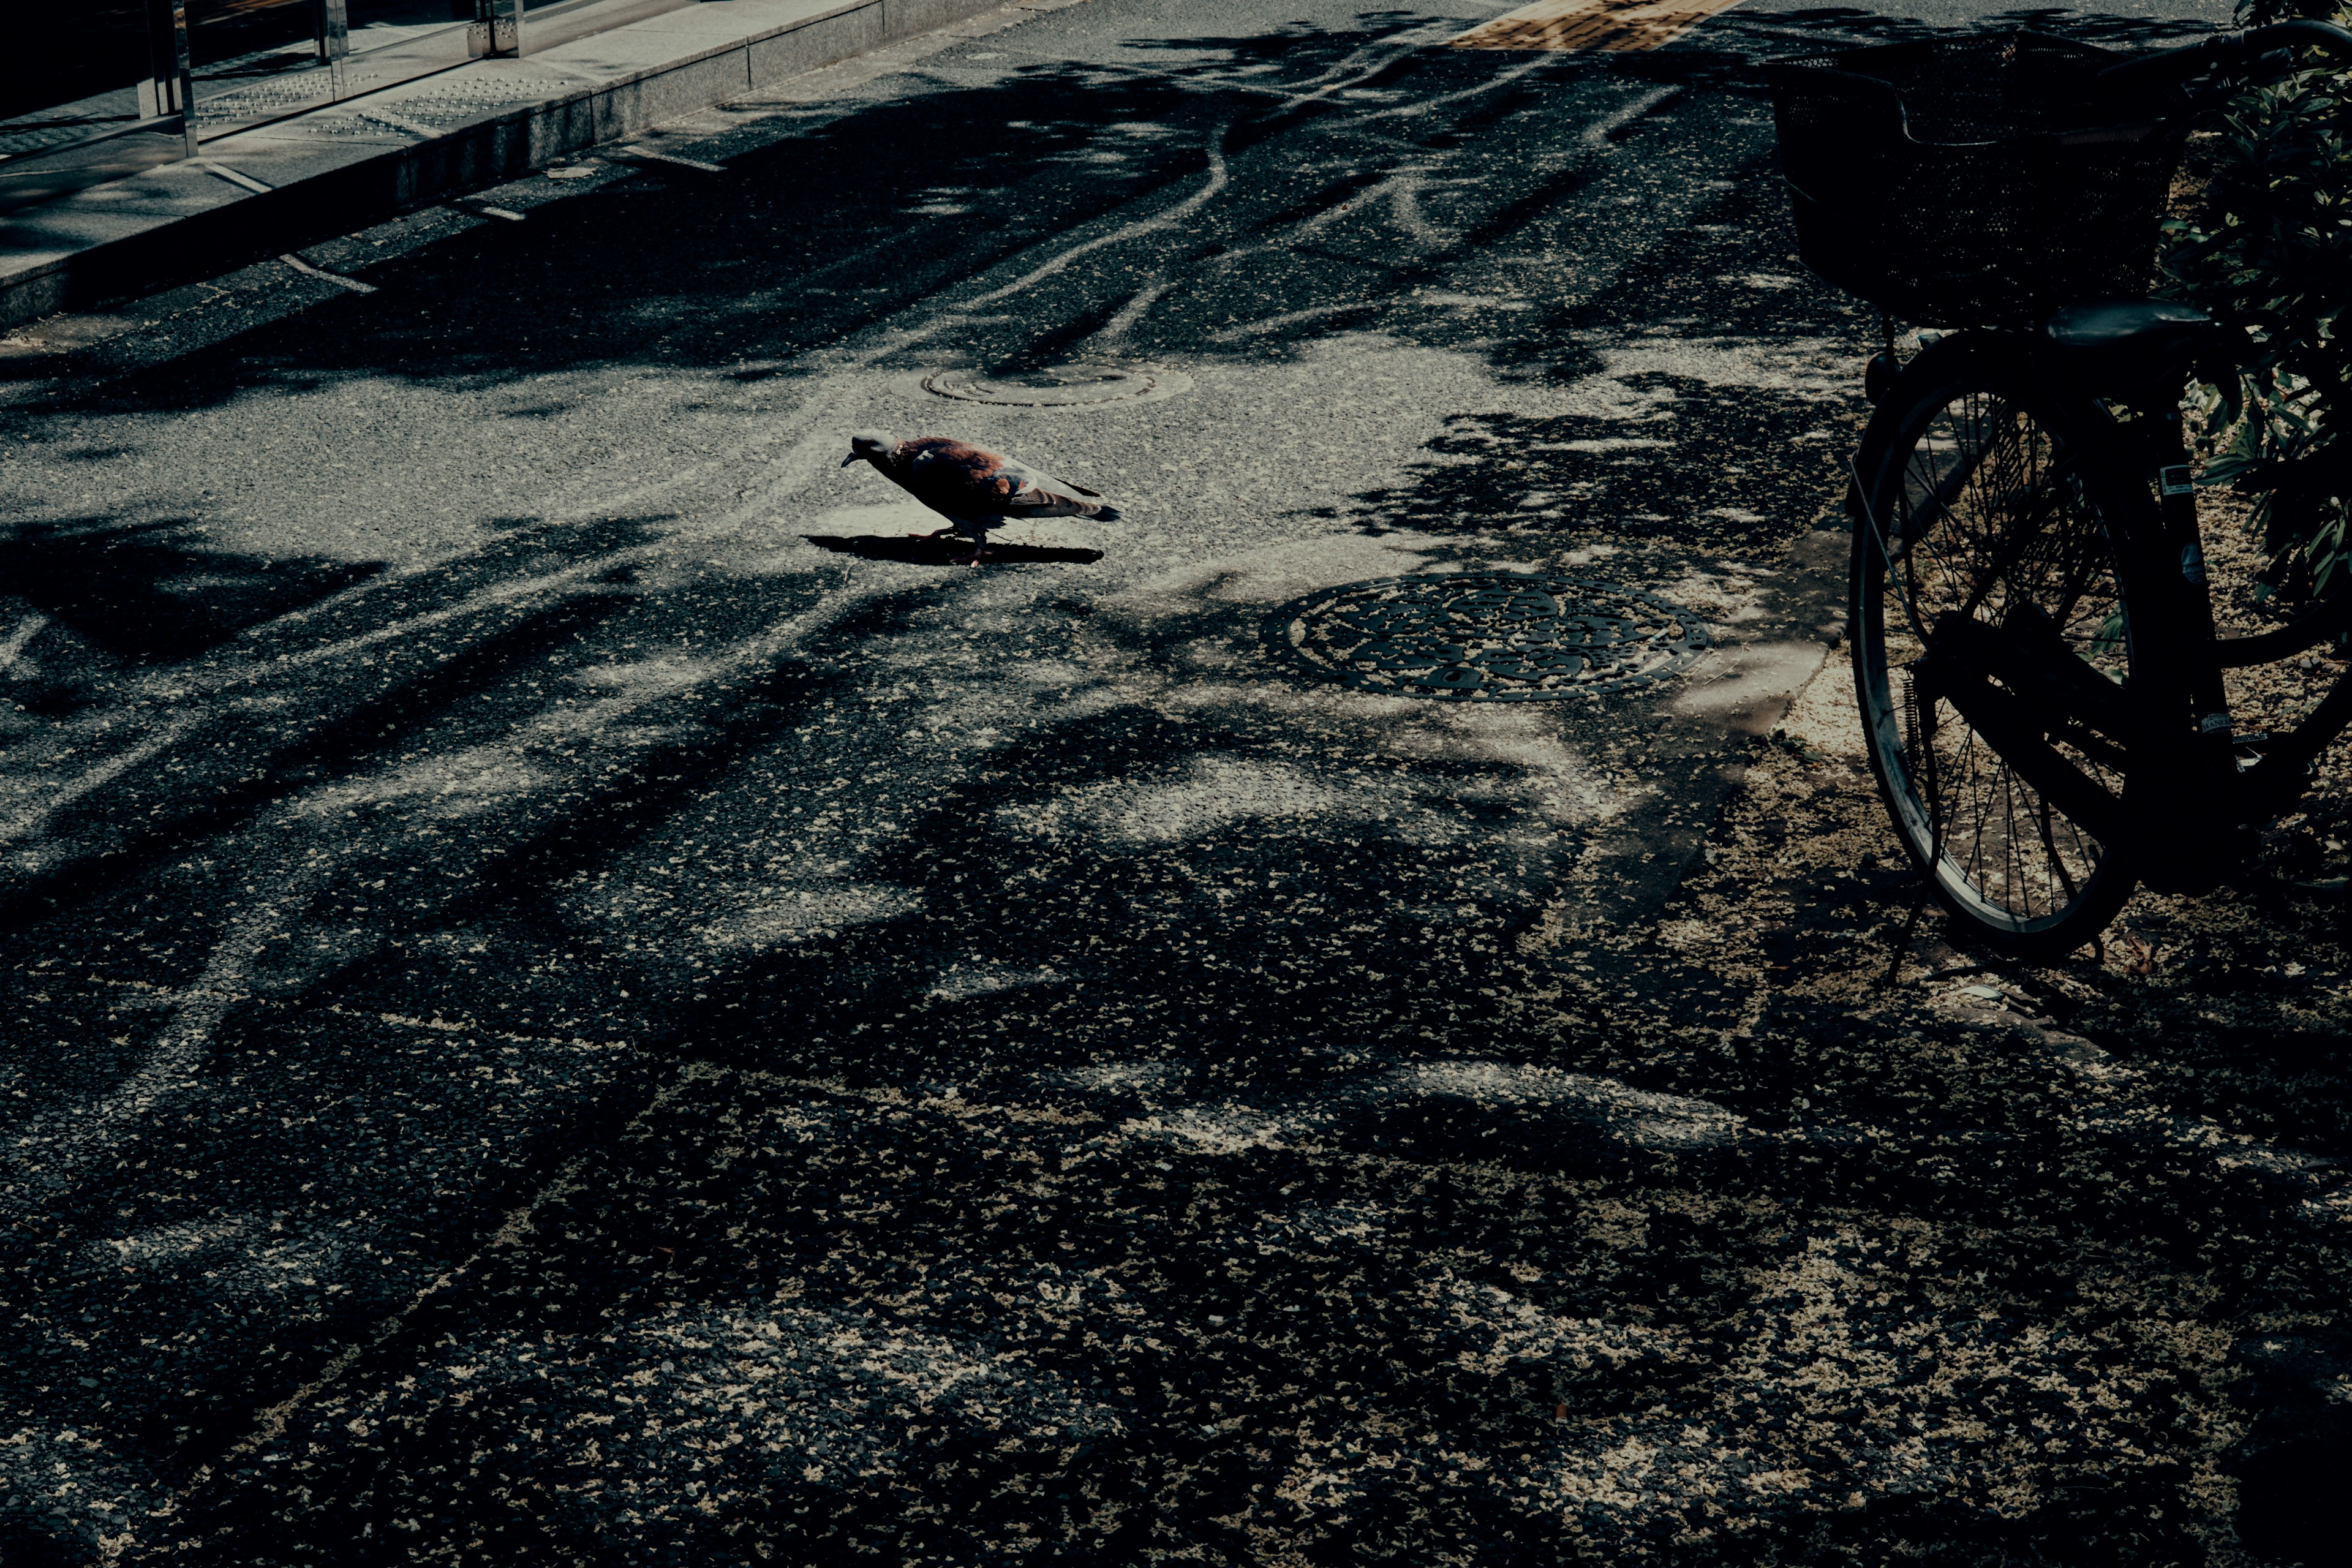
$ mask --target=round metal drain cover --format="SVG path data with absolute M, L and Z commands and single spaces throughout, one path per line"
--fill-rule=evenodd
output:
M 1544 700 L 1650 685 L 1690 664 L 1712 645 L 1698 616 L 1654 595 L 1621 586 L 1546 574 L 1488 572 L 1393 578 L 1333 588 L 1290 604 L 1267 622 L 1268 642 L 1366 691 L 1468 700 Z
M 919 375 L 916 384 L 922 393 L 960 401 L 1048 411 L 1082 411 L 1109 405 L 1162 399 L 1190 387 L 1190 378 L 1179 373 L 1150 367 L 1080 364 L 1005 375 L 987 375 L 975 371 L 938 371 Z

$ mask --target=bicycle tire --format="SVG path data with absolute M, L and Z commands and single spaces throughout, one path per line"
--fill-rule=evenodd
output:
M 1872 420 L 1858 463 L 1849 626 L 1856 690 L 1871 765 L 1898 837 L 1936 899 L 1965 932 L 2010 955 L 2041 962 L 2065 955 L 2099 934 L 2137 884 L 2131 845 L 2105 843 L 2041 797 L 1945 700 L 1915 690 L 1908 668 L 1926 650 L 1920 631 L 1951 610 L 1998 626 L 2032 603 L 2080 658 L 2118 686 L 2119 706 L 2137 672 L 2157 596 L 2132 589 L 2146 579 L 2135 541 L 2147 538 L 2154 507 L 2147 484 L 2130 474 L 2115 426 L 2099 405 L 2037 376 L 2029 345 L 2005 334 L 1963 332 L 1927 349 L 1896 378 Z M 2129 785 L 2128 757 L 2080 728 L 2049 739 L 2064 755 L 2119 798 Z

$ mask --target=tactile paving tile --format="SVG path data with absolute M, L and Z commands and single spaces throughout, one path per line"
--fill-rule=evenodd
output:
M 568 84 L 530 82 L 495 76 L 474 76 L 459 71 L 431 78 L 413 88 L 382 93 L 345 102 L 331 112 L 310 115 L 291 127 L 310 135 L 381 135 L 388 128 L 422 135 L 447 131 L 489 111 L 541 102 L 562 92 Z
M 331 98 L 331 79 L 325 70 L 313 68 L 207 95 L 200 85 L 196 97 L 196 115 L 200 134 L 214 128 L 229 126 L 294 112 L 309 105 L 326 103 Z

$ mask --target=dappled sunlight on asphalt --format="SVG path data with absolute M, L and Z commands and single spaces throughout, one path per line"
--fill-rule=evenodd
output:
M 2341 1277 L 2343 939 L 2326 916 L 2225 897 L 2138 907 L 2140 949 L 2014 973 L 1947 947 L 1933 918 L 1895 967 L 1912 887 L 1878 818 L 1842 681 L 1840 493 L 1872 322 L 1790 263 L 1764 110 L 1737 55 L 1905 27 L 1857 12 L 1729 11 L 1690 47 L 1622 63 L 1435 48 L 1495 6 L 1265 20 L 1215 7 L 1145 18 L 1101 0 L 935 50 L 905 74 L 718 110 L 680 131 L 729 173 L 517 185 L 529 221 L 481 228 L 423 215 L 344 241 L 380 290 L 137 356 L 123 339 L 7 416 L 0 563 L 0 910 L 6 910 L 0 1202 L 14 1221 L 0 1552 L 129 1562 L 1417 1561 L 2173 1563 L 2222 1542 L 2261 1456 L 2332 1452 L 2310 1402 Z M 1659 686 L 1511 705 L 1353 691 L 1293 657 L 1268 619 L 1322 588 L 1500 569 L 1590 578 L 1664 596 L 1706 624 L 1708 651 Z M 980 568 L 919 539 L 937 520 L 840 458 L 857 427 L 966 436 L 1104 490 L 1128 521 L 1013 525 Z M 932 396 L 919 374 L 1117 363 L 1181 370 L 1181 392 L 1070 413 Z

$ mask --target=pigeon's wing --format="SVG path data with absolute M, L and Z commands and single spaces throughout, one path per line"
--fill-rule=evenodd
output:
M 1007 459 L 968 444 L 940 437 L 923 437 L 901 443 L 896 455 L 900 483 L 929 507 L 950 517 L 1000 516 L 1010 510 L 1012 499 L 1021 487 L 1020 479 L 1005 471 Z
M 899 455 L 904 486 L 934 510 L 951 516 L 992 515 L 1029 517 L 1068 516 L 1115 519 L 1118 514 L 1091 491 L 1056 479 L 1004 456 L 946 438 L 927 437 L 902 443 Z
M 1008 510 L 1019 516 L 1080 516 L 1091 518 L 1117 518 L 1117 511 L 1102 502 L 1099 494 L 1009 459 L 1003 459 L 1003 472 L 1017 479 L 1020 484 L 1009 500 Z

